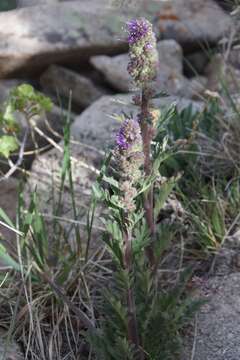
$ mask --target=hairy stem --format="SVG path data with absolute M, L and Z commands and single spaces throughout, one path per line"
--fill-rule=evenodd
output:
M 134 344 L 137 350 L 139 348 L 139 360 L 144 360 L 144 356 L 140 348 L 140 341 L 138 331 L 135 302 L 133 290 L 130 283 L 131 282 L 130 277 L 131 279 L 132 269 L 132 236 L 131 232 L 128 228 L 124 233 L 124 265 L 129 277 L 128 281 L 129 281 L 128 287 L 126 293 L 126 297 L 128 312 L 128 340 L 130 344 Z
M 152 170 L 151 151 L 152 131 L 152 127 L 149 121 L 149 95 L 147 89 L 142 89 L 141 110 L 141 129 L 143 142 L 144 162 L 144 169 L 146 176 L 151 175 Z M 145 196 L 144 205 L 146 222 L 147 222 L 151 234 L 152 242 L 155 234 L 154 213 L 153 208 L 154 204 L 153 203 L 153 185 Z M 152 243 L 146 249 L 146 254 L 150 263 L 151 267 L 154 268 L 155 264 L 155 258 Z

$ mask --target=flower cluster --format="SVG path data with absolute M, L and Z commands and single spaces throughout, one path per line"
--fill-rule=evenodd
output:
M 141 18 L 142 19 L 132 20 L 127 23 L 128 36 L 129 50 L 129 54 L 130 60 L 128 66 L 128 71 L 138 86 L 143 86 L 147 83 L 153 81 L 157 74 L 158 65 L 159 59 L 157 50 L 156 45 L 156 38 L 153 32 L 152 25 L 147 19 Z
M 116 145 L 114 153 L 120 175 L 120 188 L 122 195 L 122 204 L 126 211 L 130 212 L 135 210 L 135 205 L 134 198 L 137 194 L 136 185 L 142 175 L 141 170 L 144 161 L 142 140 L 139 122 L 133 119 L 126 119 L 123 123 L 116 138 Z

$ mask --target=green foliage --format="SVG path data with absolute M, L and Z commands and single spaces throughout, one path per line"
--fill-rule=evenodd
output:
M 7 158 L 15 151 L 19 148 L 18 134 L 20 129 L 18 123 L 16 119 L 16 112 L 21 112 L 25 117 L 28 123 L 29 127 L 31 126 L 31 118 L 42 113 L 46 111 L 51 111 L 52 103 L 50 99 L 44 95 L 36 91 L 31 85 L 27 84 L 23 84 L 18 86 L 11 91 L 7 100 L 3 105 L 0 114 L 0 155 L 1 155 Z
M 99 320 L 100 330 L 93 336 L 88 334 L 87 336 L 99 360 L 122 360 L 139 359 L 139 354 L 134 346 L 130 346 L 127 337 L 127 316 L 126 309 L 127 307 L 125 294 L 127 285 L 130 283 L 133 290 L 136 301 L 136 309 L 139 333 L 142 343 L 142 347 L 146 359 L 159 360 L 176 360 L 181 352 L 181 331 L 190 321 L 203 302 L 199 300 L 194 300 L 188 297 L 185 292 L 185 288 L 192 272 L 187 271 L 183 274 L 176 286 L 169 290 L 160 290 L 154 283 L 148 267 L 143 262 L 142 256 L 139 256 L 135 266 L 134 277 L 129 279 L 126 272 L 118 268 L 113 287 L 104 292 L 105 301 L 98 311 L 103 315 Z
M 27 84 L 23 84 L 11 90 L 9 103 L 11 106 L 12 111 L 15 111 L 30 112 L 33 114 L 38 114 L 42 112 L 43 111 L 51 111 L 52 107 L 52 103 L 50 99 L 44 95 L 36 91 L 35 90 L 31 85 Z
M 201 181 L 198 181 L 194 187 L 195 191 L 194 197 L 189 200 L 188 196 L 183 196 L 183 204 L 184 204 L 192 224 L 194 237 L 204 251 L 209 251 L 218 249 L 222 242 L 227 231 L 226 216 L 226 211 L 224 201 L 220 196 L 219 192 L 214 187 L 211 183 L 205 184 Z
M 153 184 L 155 201 L 154 214 L 156 220 L 168 197 L 178 181 L 178 177 L 166 178 L 160 185 L 157 180 L 160 176 L 159 170 L 173 153 L 172 149 L 166 136 L 166 123 L 176 116 L 176 109 L 172 107 L 161 115 L 159 129 L 153 144 L 153 165 L 154 173 L 139 182 L 135 199 L 137 205 L 134 214 L 128 214 L 128 224 L 132 234 L 132 245 L 131 272 L 126 268 L 125 257 L 125 243 L 124 234 L 126 227 L 126 216 L 120 201 L 121 194 L 115 173 L 111 166 L 111 156 L 107 157 L 104 163 L 97 183 L 92 190 L 97 202 L 105 203 L 109 211 L 103 220 L 106 230 L 103 239 L 107 245 L 114 264 L 114 276 L 107 289 L 103 290 L 103 300 L 97 310 L 100 315 L 98 321 L 99 330 L 94 334 L 86 334 L 87 338 L 96 354 L 98 359 L 119 360 L 141 359 L 138 348 L 133 343 L 129 342 L 128 321 L 128 295 L 130 290 L 134 300 L 138 333 L 141 343 L 141 350 L 144 354 L 144 358 L 155 360 L 167 360 L 176 359 L 181 349 L 181 329 L 186 325 L 200 305 L 200 301 L 194 301 L 185 294 L 185 287 L 191 275 L 189 271 L 183 273 L 176 285 L 168 290 L 159 288 L 158 278 L 149 265 L 146 253 L 151 241 L 151 235 L 144 216 L 143 205 L 144 198 Z M 163 253 L 170 249 L 171 241 L 176 233 L 174 228 L 160 223 L 156 227 L 153 249 L 157 268 Z
M 7 135 L 3 135 L 0 139 L 0 155 L 4 156 L 4 157 L 8 158 L 10 154 L 18 149 L 18 143 L 14 136 Z

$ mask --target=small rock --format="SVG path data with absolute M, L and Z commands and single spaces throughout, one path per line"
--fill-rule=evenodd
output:
M 217 276 L 205 281 L 206 285 L 202 288 L 202 297 L 207 299 L 208 303 L 203 306 L 197 317 L 195 344 L 194 360 L 236 360 L 240 358 L 240 343 L 239 345 L 240 329 L 239 317 L 240 309 L 240 273 L 235 273 L 225 276 Z M 191 354 L 192 349 L 190 346 L 190 351 L 186 348 L 184 352 L 183 360 L 191 358 L 187 355 Z M 205 286 L 207 287 L 207 292 L 205 292 Z
M 72 135 L 76 140 L 81 141 L 89 145 L 92 145 L 100 149 L 105 149 L 113 143 L 115 138 L 116 133 L 120 126 L 120 122 L 115 118 L 123 115 L 123 113 L 130 114 L 136 116 L 139 112 L 139 108 L 132 103 L 132 94 L 120 94 L 113 96 L 103 96 L 84 111 L 81 115 L 77 116 L 71 127 L 71 131 Z M 192 104 L 194 109 L 201 111 L 203 104 L 181 98 L 173 97 L 169 97 L 159 98 L 154 100 L 153 103 L 156 108 L 162 108 L 170 106 L 172 103 L 176 103 L 178 108 L 182 109 Z
M 104 94 L 104 91 L 96 87 L 92 81 L 88 78 L 75 72 L 60 66 L 52 65 L 41 75 L 40 82 L 45 92 L 52 94 L 56 96 L 58 94 L 66 99 L 68 99 L 70 95 L 70 90 L 72 93 L 72 100 L 75 105 L 81 108 L 85 108 L 88 106 Z

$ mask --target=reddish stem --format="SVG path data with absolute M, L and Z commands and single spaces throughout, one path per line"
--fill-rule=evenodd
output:
M 148 120 L 149 116 L 149 97 L 147 88 L 142 90 L 141 113 L 141 129 L 143 142 L 144 162 L 144 169 L 146 176 L 150 176 L 152 172 L 151 150 L 152 132 L 152 127 Z M 144 202 L 145 215 L 146 219 L 150 232 L 152 240 L 152 242 L 155 234 L 154 212 L 153 209 L 153 185 L 150 189 L 146 196 Z M 155 264 L 155 257 L 153 248 L 152 243 L 146 248 L 146 253 L 149 261 L 152 268 L 154 268 Z
M 144 355 L 140 347 L 140 341 L 138 331 L 136 312 L 136 308 L 135 303 L 133 291 L 131 287 L 131 285 L 129 285 L 127 291 L 126 296 L 128 312 L 128 341 L 136 346 L 136 349 L 139 349 L 139 360 L 144 360 Z M 132 271 L 132 236 L 131 232 L 128 228 L 124 234 L 124 246 L 125 244 L 124 253 L 124 265 L 128 273 L 129 279 L 130 282 L 130 278 Z

